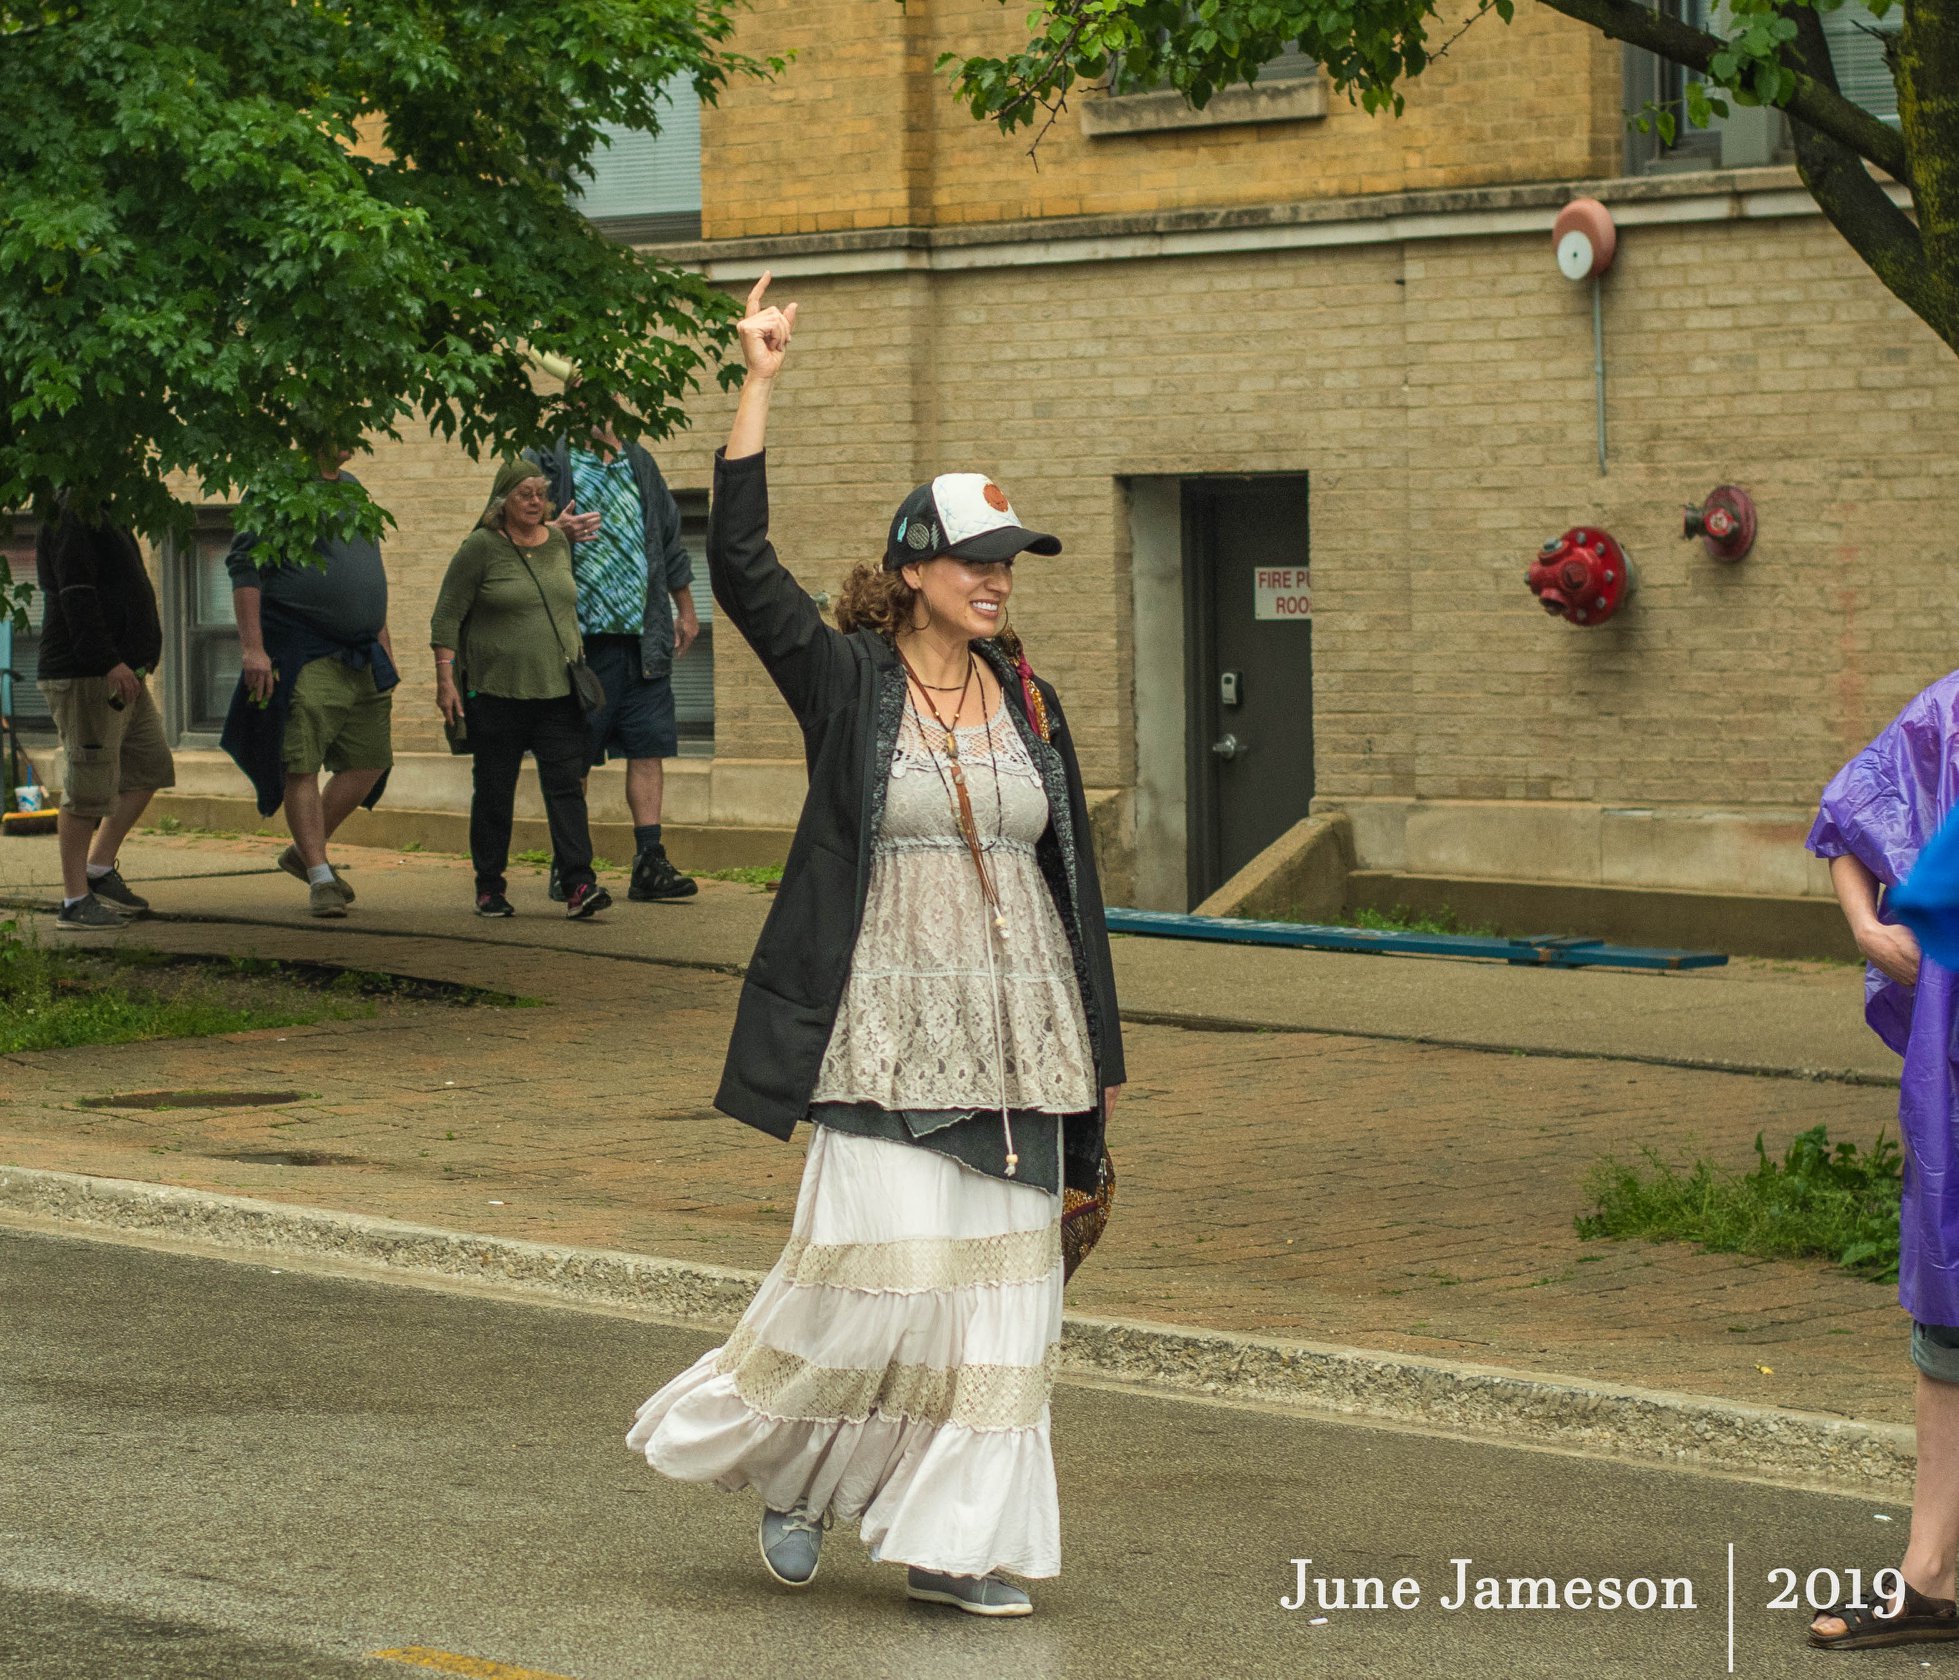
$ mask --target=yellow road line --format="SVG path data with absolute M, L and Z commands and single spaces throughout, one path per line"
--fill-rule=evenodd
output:
M 487 1659 L 420 1647 L 401 1647 L 369 1652 L 368 1656 L 445 1673 L 473 1677 L 477 1680 L 569 1680 L 569 1677 L 534 1669 L 518 1667 Z

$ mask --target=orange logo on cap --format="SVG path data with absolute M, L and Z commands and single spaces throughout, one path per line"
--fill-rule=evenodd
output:
M 1007 494 L 996 484 L 990 481 L 984 487 L 983 498 L 990 507 L 999 512 L 1005 513 L 1011 511 Z

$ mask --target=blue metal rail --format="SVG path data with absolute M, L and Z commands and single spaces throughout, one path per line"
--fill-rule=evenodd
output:
M 1244 920 L 1109 907 L 1105 914 L 1109 932 L 1154 937 L 1380 954 L 1431 955 L 1495 960 L 1515 965 L 1569 968 L 1597 966 L 1646 970 L 1686 970 L 1726 965 L 1728 956 L 1715 952 L 1613 946 L 1595 938 L 1547 935 L 1514 938 L 1390 931 L 1340 926 Z

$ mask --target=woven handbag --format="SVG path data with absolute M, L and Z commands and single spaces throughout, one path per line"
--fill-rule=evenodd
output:
M 1070 1188 L 1064 1189 L 1061 1225 L 1065 1284 L 1096 1244 L 1106 1228 L 1115 1199 L 1116 1175 L 1112 1158 L 1105 1148 L 1098 1171 L 1096 1190 L 1089 1192 Z

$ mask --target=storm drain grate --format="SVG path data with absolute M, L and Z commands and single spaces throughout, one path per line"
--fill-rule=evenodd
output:
M 302 1100 L 307 1093 L 296 1091 L 233 1091 L 192 1089 L 124 1093 L 80 1099 L 79 1106 L 90 1109 L 125 1109 L 154 1111 L 172 1109 L 213 1108 L 240 1108 L 273 1106 Z

